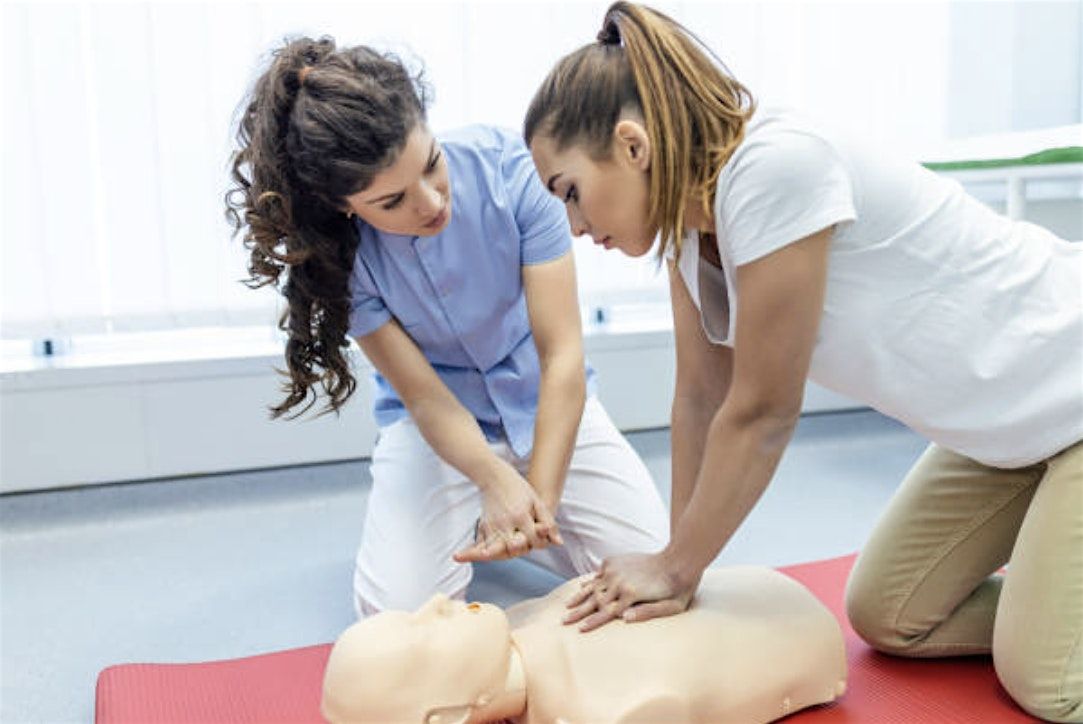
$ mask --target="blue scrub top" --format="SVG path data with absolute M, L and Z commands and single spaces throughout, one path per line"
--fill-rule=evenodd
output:
M 360 240 L 350 281 L 351 303 L 349 335 L 359 337 L 371 333 L 394 317 L 418 346 L 441 379 L 474 416 L 490 441 L 505 439 L 518 456 L 531 454 L 541 370 L 528 319 L 521 267 L 554 260 L 571 251 L 571 237 L 564 209 L 538 179 L 528 148 L 518 134 L 498 128 L 473 125 L 439 137 L 448 167 L 452 208 L 451 220 L 440 234 L 428 237 L 388 234 L 357 220 L 356 225 Z M 385 427 L 409 414 L 387 380 L 377 373 L 374 411 L 378 426 Z M 594 371 L 587 365 L 587 395 L 594 394 Z

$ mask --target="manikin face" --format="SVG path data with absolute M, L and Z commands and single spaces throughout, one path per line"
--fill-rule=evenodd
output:
M 531 152 L 541 180 L 554 195 L 564 203 L 572 232 L 576 235 L 590 234 L 595 243 L 610 249 L 618 249 L 626 255 L 636 257 L 646 254 L 651 248 L 656 231 L 648 224 L 649 194 L 649 141 L 645 129 L 637 121 L 621 120 L 615 128 L 610 157 L 602 161 L 595 161 L 584 147 L 575 144 L 561 150 L 549 136 L 539 135 L 532 140 Z
M 431 236 L 437 234 L 446 227 L 451 215 L 450 188 L 447 165 L 441 148 L 426 126 L 420 122 L 409 135 L 405 145 L 392 165 L 378 173 L 367 188 L 346 198 L 348 209 L 373 227 L 389 233 L 413 236 Z
M 485 705 L 490 697 L 504 689 L 511 649 L 509 623 L 503 611 L 494 605 L 460 602 L 439 594 L 414 613 L 393 611 L 383 612 L 354 624 L 338 639 L 329 658 L 324 681 L 323 714 L 332 722 L 376 721 L 444 724 L 469 718 L 472 708 Z

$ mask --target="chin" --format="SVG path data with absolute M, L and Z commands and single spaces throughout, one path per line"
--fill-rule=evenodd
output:
M 452 218 L 452 212 L 449 207 L 447 217 L 441 225 L 435 228 L 425 227 L 421 227 L 414 231 L 414 235 L 422 237 L 438 235 L 447 228 Z
M 627 256 L 635 258 L 641 257 L 647 254 L 651 249 L 653 245 L 653 240 L 645 243 L 640 243 L 633 245 L 624 246 L 620 247 L 621 252 Z

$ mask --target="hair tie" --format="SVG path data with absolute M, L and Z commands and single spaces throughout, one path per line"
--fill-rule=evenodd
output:
M 611 19 L 607 19 L 602 28 L 597 35 L 597 41 L 603 45 L 621 45 L 621 38 L 619 29 L 616 23 Z

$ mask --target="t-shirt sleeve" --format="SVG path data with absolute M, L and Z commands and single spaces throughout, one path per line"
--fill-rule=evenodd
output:
M 716 203 L 720 242 L 727 243 L 734 265 L 749 263 L 785 246 L 833 225 L 856 219 L 850 176 L 837 153 L 826 141 L 813 135 L 792 132 L 754 143 L 734 158 L 734 165 L 719 188 Z
M 349 281 L 350 299 L 349 325 L 348 330 L 349 335 L 355 338 L 364 336 L 376 330 L 391 319 L 391 315 L 384 302 L 363 259 L 359 255 L 354 258 L 354 267 Z
M 538 176 L 529 151 L 522 139 L 515 135 L 509 134 L 504 151 L 502 173 L 510 204 L 520 236 L 521 260 L 522 265 L 533 265 L 553 260 L 569 252 L 571 248 L 571 235 L 565 212 L 558 200 L 548 192 Z

